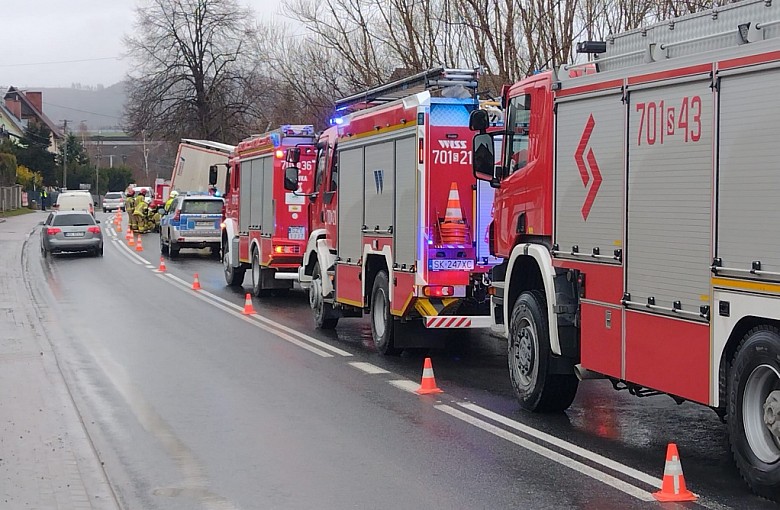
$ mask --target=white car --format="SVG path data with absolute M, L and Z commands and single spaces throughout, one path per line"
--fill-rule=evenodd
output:
M 123 192 L 109 192 L 104 196 L 102 208 L 104 212 L 114 211 L 118 209 L 124 211 L 125 207 L 125 196 Z
M 59 194 L 53 208 L 57 211 L 83 211 L 88 212 L 94 216 L 94 206 L 92 197 L 88 192 L 72 191 L 58 193 Z

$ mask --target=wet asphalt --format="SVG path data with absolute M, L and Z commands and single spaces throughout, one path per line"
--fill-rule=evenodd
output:
M 35 234 L 28 246 L 28 277 L 40 286 L 51 326 L 66 334 L 55 352 L 116 495 L 125 508 L 164 509 L 265 509 L 568 508 L 617 509 L 662 507 L 641 497 L 657 489 L 616 469 L 607 469 L 589 456 L 518 431 L 512 423 L 529 426 L 660 480 L 668 441 L 678 443 L 688 487 L 701 496 L 699 503 L 665 504 L 666 508 L 775 508 L 751 494 L 733 467 L 722 423 L 711 409 L 688 403 L 679 406 L 665 395 L 641 399 L 614 390 L 607 381 L 583 382 L 572 408 L 563 415 L 536 415 L 520 411 L 509 385 L 504 341 L 485 332 L 470 331 L 451 334 L 447 349 L 385 357 L 375 352 L 367 319 L 343 319 L 335 331 L 314 330 L 306 295 L 301 291 L 252 301 L 259 315 L 337 348 L 332 351 L 270 324 L 243 318 L 224 303 L 185 288 L 197 272 L 205 292 L 242 307 L 250 276 L 241 290 L 226 287 L 220 262 L 208 257 L 207 251 L 184 251 L 176 260 L 166 259 L 168 273 L 184 281 L 156 273 L 119 245 L 125 240 L 107 237 L 104 258 L 67 255 L 42 259 Z M 441 395 L 421 397 L 389 384 L 393 379 L 419 382 L 424 355 L 431 355 Z M 146 234 L 141 256 L 156 268 L 160 257 L 157 234 Z M 369 363 L 388 372 L 370 375 L 348 363 Z M 501 422 L 473 409 L 482 409 L 512 420 Z M 636 492 L 620 490 L 609 479 L 629 484 Z

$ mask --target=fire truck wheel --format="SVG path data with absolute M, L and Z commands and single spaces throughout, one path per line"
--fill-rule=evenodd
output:
M 266 297 L 270 295 L 270 290 L 262 288 L 262 284 L 263 274 L 262 276 L 263 269 L 260 263 L 259 253 L 257 249 L 254 249 L 252 253 L 251 273 L 252 281 L 252 292 L 255 297 Z
M 315 322 L 315 326 L 320 329 L 333 329 L 337 326 L 338 318 L 335 313 L 331 304 L 324 301 L 322 293 L 322 283 L 319 262 L 315 262 L 312 274 L 312 282 L 309 288 L 309 299 L 310 305 L 313 311 Z
M 728 422 L 729 441 L 736 464 L 742 476 L 756 494 L 775 501 L 780 498 L 780 329 L 770 326 L 758 326 L 749 331 L 742 340 L 729 369 L 728 402 Z
M 389 280 L 387 272 L 383 270 L 378 273 L 375 278 L 371 295 L 371 307 L 370 311 L 372 335 L 377 349 L 380 353 L 387 355 L 395 355 L 400 354 L 401 350 L 394 347 L 394 321 L 390 311 L 389 286 Z
M 242 267 L 235 268 L 230 264 L 229 243 L 223 243 L 223 248 L 222 252 L 224 272 L 225 278 L 228 285 L 234 287 L 240 287 L 243 283 L 245 273 L 245 269 Z
M 550 374 L 548 364 L 551 357 L 546 298 L 543 292 L 535 290 L 522 293 L 517 299 L 513 308 L 509 328 L 508 356 L 511 382 L 522 407 L 528 410 L 540 412 L 559 412 L 568 408 L 576 395 L 578 381 L 575 375 Z

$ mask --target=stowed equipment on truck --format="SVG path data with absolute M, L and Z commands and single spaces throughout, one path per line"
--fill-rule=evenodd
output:
M 442 337 L 430 334 L 401 334 L 398 330 L 407 322 L 440 329 L 488 327 L 486 293 L 490 264 L 477 259 L 475 240 L 487 234 L 477 231 L 475 180 L 471 173 L 471 134 L 468 129 L 469 113 L 479 106 L 476 97 L 478 74 L 475 70 L 437 68 L 336 101 L 336 117 L 318 139 L 314 191 L 310 194 L 312 226 L 300 269 L 300 284 L 308 288 L 317 327 L 334 328 L 341 317 L 361 317 L 366 310 L 371 315 L 372 335 L 378 350 L 390 354 L 406 347 L 422 347 L 438 344 Z M 290 167 L 285 182 L 289 190 L 296 189 L 298 177 L 296 167 Z

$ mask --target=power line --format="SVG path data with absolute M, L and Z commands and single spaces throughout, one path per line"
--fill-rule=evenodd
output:
M 0 64 L 0 67 L 12 67 L 35 66 L 45 65 L 62 64 L 72 63 L 89 62 L 109 60 L 121 60 L 125 57 L 119 56 L 114 56 L 110 57 L 101 57 L 86 59 L 65 60 L 59 61 L 37 62 L 30 63 L 28 62 L 22 63 L 4 64 Z
M 110 118 L 118 120 L 121 120 L 121 117 L 114 116 L 95 112 L 88 111 L 60 105 L 44 102 L 45 105 L 61 108 L 78 112 L 83 113 L 104 117 Z

